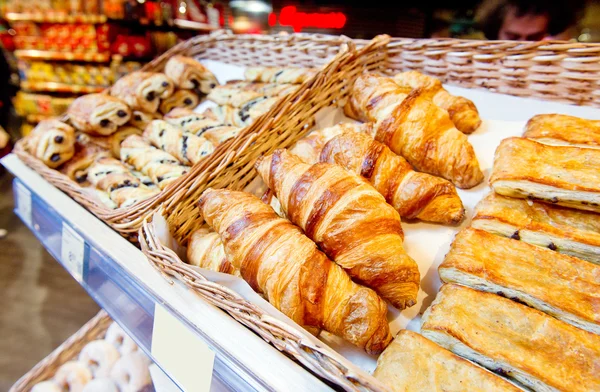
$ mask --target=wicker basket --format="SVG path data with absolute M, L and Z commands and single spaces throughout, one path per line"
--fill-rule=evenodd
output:
M 20 378 L 11 388 L 8 392 L 23 392 L 28 391 L 36 384 L 42 381 L 50 379 L 61 365 L 77 357 L 85 345 L 90 341 L 102 338 L 112 321 L 106 312 L 101 310 L 96 316 L 89 321 L 51 353 Z
M 143 71 L 162 71 L 167 60 L 174 55 L 179 54 L 195 57 L 200 60 L 205 59 L 220 61 L 243 66 L 254 65 L 277 66 L 321 67 L 337 55 L 341 47 L 351 40 L 342 36 L 335 36 L 300 34 L 284 36 L 234 35 L 227 32 L 222 31 L 207 35 L 198 36 L 177 45 L 142 68 Z M 230 149 L 231 141 L 224 143 L 207 159 L 200 162 L 187 174 L 171 184 L 157 195 L 130 207 L 113 210 L 108 208 L 92 197 L 74 181 L 56 170 L 51 169 L 26 151 L 22 140 L 16 144 L 14 151 L 21 160 L 58 188 L 70 196 L 127 238 L 134 240 L 143 221 L 149 215 L 163 202 L 171 198 L 177 190 L 188 187 L 196 174 L 215 170 L 219 163 L 218 158 Z M 274 107 L 242 132 L 242 134 L 254 133 L 259 130 L 264 119 L 275 116 L 284 105 L 279 104 Z M 301 87 L 298 92 L 300 96 L 305 89 Z

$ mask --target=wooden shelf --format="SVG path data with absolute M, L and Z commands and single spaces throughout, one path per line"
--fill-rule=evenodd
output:
M 67 61 L 96 62 L 106 62 L 110 61 L 111 57 L 109 53 L 82 53 L 60 52 L 54 51 L 32 50 L 16 50 L 14 53 L 17 58 L 26 59 L 46 60 Z
M 51 82 L 34 82 L 22 81 L 21 84 L 21 88 L 25 90 L 39 92 L 59 92 L 81 94 L 94 93 L 101 92 L 108 87 L 97 86 L 75 85 L 65 83 Z
M 55 13 L 18 13 L 10 12 L 5 15 L 5 19 L 9 22 L 26 21 L 41 23 L 73 23 L 96 24 L 106 23 L 107 19 L 105 15 L 85 14 L 71 15 Z

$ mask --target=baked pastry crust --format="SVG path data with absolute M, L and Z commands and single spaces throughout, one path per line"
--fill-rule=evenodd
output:
M 73 157 L 60 168 L 61 173 L 65 174 L 71 179 L 83 187 L 90 185 L 89 181 L 87 179 L 87 170 L 96 159 L 101 156 L 109 156 L 111 152 L 93 143 L 88 142 L 84 143 L 76 142 L 76 151 Z
M 472 223 L 472 227 L 544 247 L 550 248 L 559 252 L 595 263 L 600 265 L 600 214 L 541 203 L 529 200 L 510 198 L 499 195 L 492 192 L 477 204 Z
M 433 391 L 456 392 L 482 392 L 505 391 L 518 392 L 522 390 L 509 382 L 482 368 L 458 356 L 416 333 L 408 330 L 401 330 L 391 343 L 384 351 L 378 359 L 374 377 L 381 381 L 394 392 L 414 392 Z
M 490 183 L 495 192 L 505 196 L 520 198 L 527 198 L 578 209 L 600 212 L 600 150 L 560 146 L 549 146 L 526 138 L 509 138 L 502 141 L 496 151 Z
M 444 261 L 438 269 L 441 281 L 456 283 L 472 287 L 479 290 L 496 293 L 522 302 L 532 307 L 545 312 L 561 320 L 588 331 L 600 334 L 600 313 L 598 309 L 600 302 L 600 267 L 574 257 L 558 254 L 554 251 L 472 228 L 468 228 L 460 232 L 456 237 Z
M 448 284 L 442 287 L 435 300 L 423 315 L 422 334 L 427 338 L 457 354 L 513 379 L 536 391 L 555 391 L 559 390 L 577 392 L 600 390 L 600 336 L 580 329 L 556 319 L 541 312 L 497 295 L 478 291 L 460 285 Z
M 137 110 L 133 110 L 129 124 L 141 130 L 145 129 L 148 124 L 153 120 L 162 117 L 157 113 L 149 113 Z
M 165 114 L 175 108 L 194 109 L 198 105 L 200 101 L 199 96 L 195 93 L 189 90 L 176 90 L 171 96 L 165 99 L 161 100 L 159 108 L 161 113 Z
M 232 265 L 227 259 L 222 241 L 217 233 L 206 228 L 200 228 L 191 234 L 187 249 L 187 259 L 189 264 L 202 268 L 218 272 L 240 276 L 239 270 Z
M 313 77 L 318 71 L 316 68 L 292 68 L 270 67 L 247 67 L 244 75 L 246 80 L 250 81 L 283 84 L 301 84 Z
M 47 166 L 55 169 L 71 159 L 75 153 L 75 130 L 70 126 L 56 119 L 50 119 L 44 120 L 39 123 L 25 140 L 25 147 L 28 152 L 40 160 Z
M 219 105 L 230 105 L 234 107 L 242 107 L 249 102 L 260 97 L 281 97 L 290 94 L 298 89 L 298 85 L 285 85 L 270 83 L 253 83 L 236 81 L 215 87 L 206 97 Z
M 132 109 L 150 113 L 154 113 L 158 110 L 161 99 L 165 99 L 171 96 L 174 91 L 174 83 L 164 73 L 145 72 L 137 71 L 126 75 L 117 80 L 110 90 L 111 95 L 120 99 L 127 103 Z
M 215 147 L 227 140 L 236 136 L 243 129 L 223 122 L 211 116 L 207 116 L 203 114 L 198 114 L 188 110 L 176 108 L 165 115 L 165 120 L 171 124 L 181 127 L 187 132 L 203 137 L 210 141 Z
M 131 115 L 131 111 L 125 102 L 117 98 L 104 94 L 88 94 L 77 98 L 71 104 L 67 110 L 69 121 L 75 128 L 82 132 L 94 135 L 107 136 L 117 131 L 117 128 L 127 123 L 130 119 Z
M 291 221 L 303 229 L 308 237 L 315 241 L 325 253 L 357 281 L 372 288 L 399 310 L 415 305 L 420 281 L 418 266 L 403 248 L 403 234 L 399 215 L 374 188 L 359 176 L 336 165 L 321 163 L 310 165 L 286 150 L 276 150 L 273 154 L 258 159 L 255 166 L 264 182 L 274 191 L 284 211 Z
M 527 122 L 523 137 L 534 139 L 541 143 L 553 145 L 567 145 L 591 148 L 600 148 L 600 121 L 596 120 L 589 120 L 567 115 L 557 114 L 544 114 L 534 116 Z
M 122 141 L 126 139 L 130 135 L 142 135 L 142 130 L 129 125 L 125 125 L 120 127 L 116 132 L 109 136 L 89 136 L 90 142 L 91 142 L 111 152 L 112 156 L 118 159 L 120 158 L 120 150 Z
M 186 132 L 182 129 L 163 120 L 154 120 L 145 128 L 143 136 L 152 143 L 155 147 L 159 148 L 175 157 L 182 163 L 189 166 L 193 165 L 214 151 L 214 145 L 209 141 L 203 137 Z
M 270 303 L 300 325 L 326 330 L 341 337 L 371 353 L 379 353 L 389 344 L 391 337 L 386 316 L 388 306 L 373 291 L 354 283 L 342 269 L 329 260 L 299 228 L 287 220 L 281 218 L 267 205 L 251 194 L 223 189 L 217 190 L 207 189 L 199 199 L 199 208 L 206 222 L 215 229 L 222 239 L 227 257 L 234 266 L 240 269 L 241 275 L 254 290 L 264 295 Z
M 200 94 L 207 94 L 215 87 L 219 84 L 215 75 L 200 63 L 192 58 L 180 55 L 177 55 L 170 58 L 165 65 L 165 72 L 168 77 L 173 80 L 180 89 L 195 90 Z

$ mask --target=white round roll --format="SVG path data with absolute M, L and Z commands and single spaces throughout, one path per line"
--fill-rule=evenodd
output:
M 79 355 L 79 361 L 87 365 L 91 371 L 94 378 L 99 378 L 108 377 L 113 366 L 116 363 L 120 356 L 116 348 L 110 343 L 105 340 L 94 340 L 85 345 Z
M 118 350 L 121 355 L 125 355 L 138 350 L 138 348 L 136 344 L 130 336 L 125 333 L 119 325 L 114 321 L 108 328 L 104 339 L 109 342 Z
M 91 381 L 84 387 L 83 392 L 119 392 L 118 388 L 115 382 L 108 378 L 96 378 Z
M 90 369 L 84 364 L 78 361 L 69 361 L 59 367 L 53 379 L 56 384 L 64 390 L 71 392 L 81 392 L 86 384 L 92 379 L 92 374 Z
M 145 386 L 151 383 L 150 373 L 148 367 L 151 363 L 144 353 L 138 350 L 138 351 L 122 356 L 113 367 L 111 373 L 111 377 L 118 385 L 120 392 L 137 392 Z
M 31 392 L 63 392 L 63 391 L 54 381 L 48 380 L 50 381 L 44 381 L 37 384 L 32 387 Z

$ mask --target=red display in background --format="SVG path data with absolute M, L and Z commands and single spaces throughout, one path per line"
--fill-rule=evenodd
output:
M 279 24 L 282 26 L 289 26 L 293 28 L 294 32 L 300 32 L 304 27 L 327 29 L 340 29 L 344 27 L 347 19 L 345 14 L 341 12 L 319 13 L 310 13 L 298 12 L 296 6 L 286 6 L 281 9 L 279 16 Z M 268 22 L 271 27 L 275 26 L 277 22 L 277 16 L 275 13 L 271 13 L 268 18 Z

